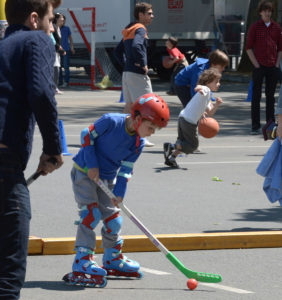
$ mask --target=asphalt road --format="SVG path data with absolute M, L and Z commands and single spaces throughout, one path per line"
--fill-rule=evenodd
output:
M 181 108 L 178 97 L 166 95 L 167 83 L 153 81 L 154 91 L 164 98 L 170 107 L 171 117 L 168 127 L 156 133 L 149 141 L 156 143 L 154 147 L 145 149 L 135 166 L 133 178 L 129 181 L 125 203 L 154 234 L 250 231 L 264 230 L 268 231 L 281 230 L 281 207 L 277 204 L 270 204 L 262 190 L 263 178 L 257 175 L 255 170 L 272 141 L 265 142 L 261 136 L 250 136 L 250 102 L 246 102 L 248 85 L 240 83 L 223 83 L 217 95 L 222 97 L 224 102 L 215 116 L 220 124 L 220 132 L 214 139 L 200 138 L 201 154 L 183 155 L 178 161 L 181 169 L 172 169 L 164 165 L 162 147 L 163 143 L 169 141 L 174 142 L 177 134 L 177 116 Z M 88 299 L 92 297 L 99 299 L 145 299 L 185 299 L 190 296 L 196 299 L 279 299 L 281 292 L 280 274 L 281 264 L 279 258 L 281 249 L 259 249 L 174 252 L 188 268 L 199 271 L 219 273 L 223 276 L 222 288 L 200 284 L 194 292 L 187 290 L 185 277 L 158 252 L 148 253 L 133 253 L 127 255 L 139 261 L 144 268 L 144 278 L 140 280 L 109 280 L 106 289 L 91 289 L 67 287 L 60 281 L 63 274 L 71 270 L 73 256 L 29 256 L 27 276 L 21 299 Z M 72 156 L 65 156 L 65 164 L 61 169 L 46 177 L 41 177 L 30 186 L 32 205 L 31 235 L 42 237 L 74 237 L 76 228 L 73 223 L 78 217 L 71 186 L 70 175 Z M 57 98 L 60 118 L 63 122 L 69 152 L 74 155 L 78 150 L 80 140 L 79 135 L 81 130 L 106 112 L 122 112 L 123 104 L 118 102 L 120 98 L 120 91 L 91 91 L 84 89 L 70 88 Z M 33 153 L 26 172 L 27 177 L 35 170 L 42 147 L 38 130 L 35 135 Z M 140 230 L 124 216 L 123 235 L 131 235 L 141 234 Z M 221 181 L 212 181 L 213 176 L 219 177 Z M 262 120 L 264 120 L 264 102 L 262 108 Z M 101 264 L 101 255 L 96 259 Z

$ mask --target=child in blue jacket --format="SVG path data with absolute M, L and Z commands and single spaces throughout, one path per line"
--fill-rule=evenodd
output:
M 134 164 L 141 153 L 144 146 L 144 138 L 154 133 L 157 128 L 165 127 L 169 119 L 169 110 L 164 100 L 156 94 L 150 93 L 142 96 L 133 104 L 131 115 L 115 113 L 106 114 L 81 132 L 82 147 L 74 159 L 74 164 L 71 174 L 75 199 L 80 210 L 80 219 L 78 226 L 75 245 L 77 253 L 73 263 L 72 272 L 64 276 L 64 280 L 69 283 L 104 287 L 106 283 L 105 275 L 112 275 L 134 277 L 140 277 L 143 275 L 139 272 L 140 264 L 122 255 L 122 247 L 123 241 L 120 235 L 122 217 L 119 213 L 118 203 L 123 200 L 126 190 L 127 182 L 131 176 Z M 104 249 L 103 268 L 99 267 L 93 260 L 94 251 L 96 246 L 96 238 L 94 230 L 101 219 L 104 223 L 101 231 Z M 117 199 L 114 204 L 96 183 L 99 178 L 112 190 Z
M 223 52 L 217 49 L 210 53 L 209 59 L 203 58 L 197 58 L 195 62 L 181 70 L 175 77 L 175 91 L 181 102 L 184 108 L 190 100 L 195 94 L 195 88 L 200 75 L 202 74 L 202 72 L 210 68 L 216 68 L 221 74 L 229 63 L 229 59 L 227 55 Z

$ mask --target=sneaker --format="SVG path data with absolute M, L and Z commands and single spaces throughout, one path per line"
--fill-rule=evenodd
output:
M 250 135 L 259 135 L 261 133 L 261 129 L 260 128 L 258 129 L 252 129 L 250 133 Z
M 56 94 L 62 94 L 64 93 L 57 88 L 56 89 Z
M 267 139 L 274 140 L 276 138 L 277 134 L 277 128 L 278 124 L 271 120 L 269 121 L 268 121 L 266 125 L 262 128 L 262 133 L 264 137 L 264 140 L 269 140 Z
M 165 160 L 165 164 L 168 166 L 175 168 L 179 168 L 179 166 L 176 161 L 175 157 L 171 156 Z
M 174 150 L 174 146 L 170 143 L 164 143 L 163 145 L 164 153 L 164 157 L 166 161 L 170 155 L 171 155 L 173 150 Z
M 145 139 L 145 147 L 152 147 L 156 144 L 150 142 L 148 139 Z
M 198 154 L 202 153 L 201 149 L 199 148 L 197 148 L 197 149 L 193 151 L 193 153 Z

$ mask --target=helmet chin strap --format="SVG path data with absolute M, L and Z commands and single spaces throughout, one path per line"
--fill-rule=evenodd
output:
M 138 148 L 140 144 L 140 136 L 138 132 L 138 130 L 142 122 L 142 119 L 141 116 L 136 126 L 135 121 L 134 119 L 133 124 L 133 126 L 136 132 L 137 137 L 136 140 L 136 150 L 138 153 Z

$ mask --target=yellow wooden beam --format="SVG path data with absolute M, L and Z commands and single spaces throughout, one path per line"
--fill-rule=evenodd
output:
M 42 254 L 45 255 L 58 255 L 73 254 L 75 253 L 74 248 L 75 242 L 75 238 L 73 237 L 66 237 L 62 238 L 44 238 L 42 239 L 43 243 L 43 249 Z M 101 237 L 97 237 L 96 250 L 95 252 L 98 254 L 103 252 L 103 249 L 101 247 L 102 242 Z
M 5 10 L 5 4 L 6 0 L 0 0 L 0 22 L 3 21 L 7 20 L 6 19 Z
M 29 238 L 28 253 L 31 255 L 38 255 L 42 254 L 43 248 L 43 242 L 41 238 L 33 236 L 30 236 Z
M 282 247 L 282 231 L 262 231 L 258 232 L 233 232 L 211 233 L 178 234 L 158 234 L 154 236 L 171 251 L 205 250 L 222 249 L 255 248 Z M 74 248 L 75 240 L 74 236 L 69 238 L 43 238 L 42 241 L 43 245 L 42 254 L 47 255 L 53 255 L 74 254 Z M 123 236 L 124 240 L 123 252 L 144 252 L 159 251 L 145 235 L 132 235 L 130 236 Z M 100 235 L 97 240 L 96 254 L 103 253 L 103 249 L 101 247 L 102 241 Z

